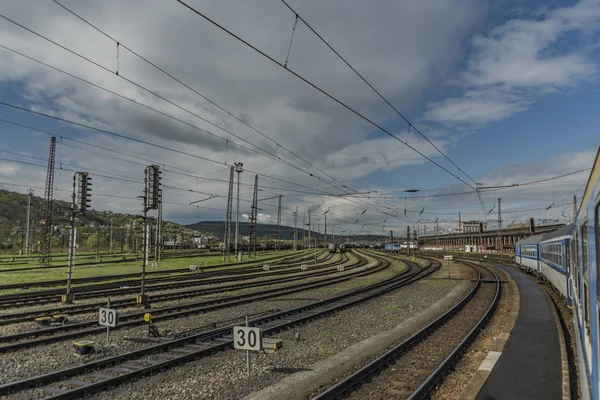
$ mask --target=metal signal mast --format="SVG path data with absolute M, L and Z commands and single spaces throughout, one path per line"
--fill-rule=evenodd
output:
M 256 256 L 257 232 L 257 225 L 258 203 L 258 175 L 255 175 L 255 181 L 253 195 L 253 199 L 251 208 L 250 221 L 250 239 L 254 258 Z
M 146 308 L 148 304 L 148 296 L 145 292 L 145 280 L 146 268 L 148 264 L 149 240 L 149 230 L 147 214 L 148 210 L 158 210 L 162 202 L 161 175 L 160 167 L 157 165 L 151 165 L 145 168 L 145 181 L 143 200 L 143 255 L 142 265 L 141 286 L 141 293 L 137 296 L 136 303 Z
M 232 204 L 233 202 L 234 170 L 233 165 L 230 170 L 230 175 L 229 188 L 227 208 L 226 215 L 226 220 L 224 238 L 223 260 L 229 263 L 230 259 L 231 235 Z
M 502 224 L 501 203 L 501 198 L 498 198 L 498 221 L 497 236 L 496 249 L 499 253 L 503 250 L 502 239 L 502 232 L 501 234 L 502 228 Z
M 92 187 L 91 178 L 87 172 L 76 172 L 73 177 L 73 186 L 71 212 L 70 223 L 69 249 L 68 258 L 68 270 L 66 294 L 62 296 L 62 302 L 71 304 L 75 298 L 71 287 L 72 277 L 72 269 L 74 262 L 76 239 L 75 218 L 77 214 L 84 214 L 90 208 Z
M 49 265 L 51 258 L 51 247 L 52 225 L 53 201 L 55 161 L 56 137 L 52 135 L 50 144 L 48 161 L 46 183 L 44 201 L 42 212 L 41 252 L 41 262 L 45 265 Z
M 278 204 L 277 223 L 277 251 L 280 251 L 280 238 L 281 218 L 281 201 L 282 195 L 278 195 Z

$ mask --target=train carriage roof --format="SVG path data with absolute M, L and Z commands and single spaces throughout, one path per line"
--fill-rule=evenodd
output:
M 587 205 L 597 185 L 600 180 L 600 146 L 599 146 L 594 163 L 591 170 L 587 184 L 585 189 L 584 194 L 577 213 L 577 218 L 580 218 L 580 215 Z
M 546 234 L 543 238 L 542 242 L 550 241 L 551 240 L 565 236 L 571 236 L 571 235 L 575 228 L 575 224 L 569 224 L 554 231 Z
M 517 241 L 516 245 L 538 244 L 539 244 L 544 237 L 544 234 L 536 234 L 538 235 L 533 235 L 522 239 L 518 241 Z

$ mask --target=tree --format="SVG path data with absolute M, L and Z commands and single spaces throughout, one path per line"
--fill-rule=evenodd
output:
M 94 249 L 98 246 L 100 250 L 105 249 L 107 245 L 107 240 L 105 236 L 100 234 L 99 243 L 98 245 L 98 236 L 96 233 L 91 233 L 93 234 L 90 234 L 87 240 L 87 246 L 89 250 Z

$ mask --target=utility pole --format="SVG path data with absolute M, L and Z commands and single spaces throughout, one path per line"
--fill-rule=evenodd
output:
M 503 249 L 502 242 L 502 232 L 501 234 L 502 229 L 502 225 L 501 204 L 501 198 L 498 198 L 498 222 L 496 250 L 501 253 Z
M 258 175 L 255 175 L 255 181 L 253 195 L 253 199 L 251 207 L 250 222 L 250 239 L 254 258 L 256 258 L 257 229 L 258 198 Z
M 459 212 L 458 215 L 458 233 L 462 233 L 463 232 L 463 228 L 461 218 L 461 212 Z
M 109 243 L 109 253 L 112 254 L 113 252 L 113 219 L 111 218 L 110 230 Z
M 303 214 L 303 218 L 302 233 L 302 245 L 304 249 L 305 242 L 306 224 L 306 214 Z
M 54 181 L 55 161 L 56 137 L 52 135 L 50 144 L 46 180 L 42 219 L 41 246 L 41 261 L 43 265 L 49 265 L 51 260 L 51 237 L 53 232 L 52 225 Z
M 324 242 L 327 243 L 327 213 L 325 213 L 324 216 Z
M 281 217 L 281 201 L 282 195 L 278 195 L 278 203 L 277 222 L 277 244 L 276 248 L 278 253 L 280 250 L 280 237 Z
M 309 216 L 308 229 L 308 239 L 309 247 L 310 249 L 311 241 L 311 213 L 309 213 L 308 216 Z
M 224 246 L 223 261 L 229 262 L 230 260 L 231 229 L 232 206 L 233 200 L 234 171 L 233 165 L 230 169 L 230 175 L 229 188 L 227 208 L 226 215 L 226 220 L 224 238 Z
M 575 195 L 573 195 L 573 221 L 575 222 L 577 214 L 577 196 Z
M 71 210 L 70 223 L 69 249 L 68 254 L 68 262 L 67 283 L 66 294 L 62 296 L 62 302 L 71 304 L 75 298 L 71 287 L 72 279 L 72 268 L 74 265 L 76 239 L 75 218 L 76 214 L 79 213 L 84 214 L 90 206 L 91 198 L 91 178 L 89 177 L 87 172 L 76 172 L 73 176 L 73 186 Z
M 163 229 L 162 224 L 162 211 L 163 205 L 162 200 L 159 204 L 158 213 L 155 232 L 155 252 L 154 257 L 155 261 L 161 260 L 162 258 L 163 235 L 162 232 Z M 162 188 L 161 191 L 161 199 L 162 197 Z
M 100 225 L 101 224 L 97 223 L 97 232 L 96 249 L 96 259 L 100 258 L 99 257 L 99 247 L 100 229 Z
M 295 210 L 293 214 L 294 218 L 294 229 L 293 246 L 293 250 L 295 251 L 297 250 L 297 246 L 296 242 L 297 238 L 297 222 L 298 210 L 298 206 L 296 206 L 296 212 Z
M 439 221 L 437 217 L 436 220 L 436 247 L 439 247 Z
M 410 226 L 407 226 L 407 255 L 410 256 Z
M 25 243 L 24 250 L 25 254 L 29 254 L 29 243 L 30 223 L 30 219 L 31 199 L 34 192 L 34 189 L 29 188 L 27 193 L 28 197 L 27 209 L 26 216 L 26 224 Z
M 239 211 L 240 203 L 239 199 L 240 197 L 240 176 L 243 171 L 243 163 L 239 162 L 234 163 L 235 169 L 236 174 L 237 172 L 237 189 L 236 212 L 236 220 L 235 243 L 235 252 L 237 259 L 237 261 L 241 261 L 241 253 L 239 250 L 239 221 L 240 215 Z

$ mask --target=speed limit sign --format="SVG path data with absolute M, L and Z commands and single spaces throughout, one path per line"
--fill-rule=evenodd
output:
M 234 329 L 234 348 L 239 350 L 258 351 L 262 350 L 262 333 L 260 328 L 240 326 L 236 326 Z
M 99 308 L 99 325 L 114 328 L 116 328 L 118 324 L 118 315 L 117 310 L 108 308 Z

